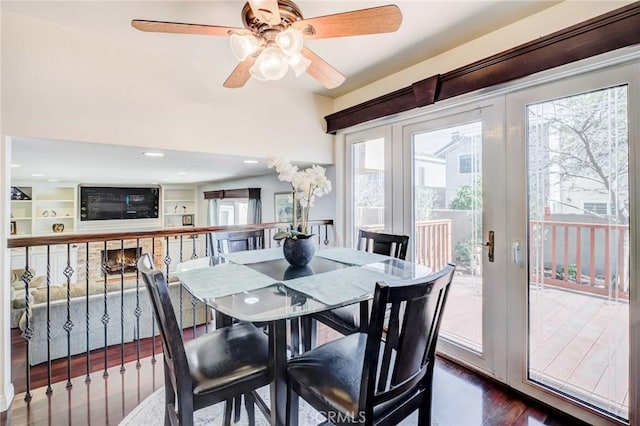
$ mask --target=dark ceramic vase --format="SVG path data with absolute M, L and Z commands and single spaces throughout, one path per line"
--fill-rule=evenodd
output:
M 283 280 L 288 280 L 307 276 L 314 275 L 314 270 L 309 266 L 298 266 L 290 265 L 285 271 L 283 275 Z
M 283 254 L 288 263 L 294 266 L 305 266 L 312 260 L 315 253 L 315 242 L 312 238 L 304 239 L 300 239 L 286 238 L 283 244 Z

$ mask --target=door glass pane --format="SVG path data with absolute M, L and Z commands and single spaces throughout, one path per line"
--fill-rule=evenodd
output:
M 426 132 L 415 133 L 412 138 L 414 170 L 414 210 L 415 260 L 436 270 L 453 261 L 457 265 L 440 331 L 442 337 L 477 352 L 482 352 L 482 273 L 481 268 L 482 250 L 481 246 L 482 226 L 482 122 L 474 122 Z
M 379 138 L 353 144 L 352 150 L 353 158 L 353 175 L 354 229 L 353 239 L 357 233 L 358 229 L 364 229 L 379 232 L 385 231 L 385 184 L 384 177 L 385 171 L 384 138 Z
M 628 419 L 629 307 L 629 218 L 627 86 L 619 86 L 527 106 L 528 205 L 529 211 L 529 321 L 528 374 L 529 379 L 623 419 Z

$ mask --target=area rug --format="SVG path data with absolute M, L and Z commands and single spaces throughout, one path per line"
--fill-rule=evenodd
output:
M 120 426 L 141 426 L 164 425 L 164 388 L 160 388 L 144 400 L 121 421 Z M 204 408 L 194 413 L 194 425 L 198 426 L 205 425 L 222 425 L 223 421 L 224 402 L 213 406 Z M 305 402 L 300 398 L 299 423 L 300 426 L 307 426 L 316 425 L 323 422 L 325 419 Z M 256 426 L 268 426 L 268 422 L 256 406 Z M 417 413 L 416 412 L 399 424 L 402 426 L 415 426 L 417 423 Z M 266 401 L 268 401 L 268 386 L 258 390 L 259 395 Z M 237 425 L 248 425 L 246 413 L 243 406 L 242 417 Z

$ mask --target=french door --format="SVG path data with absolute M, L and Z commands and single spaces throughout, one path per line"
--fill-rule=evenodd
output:
M 638 158 L 637 146 L 638 94 L 638 62 L 630 65 L 607 68 L 513 93 L 506 97 L 509 134 L 507 139 L 520 142 L 507 145 L 507 169 L 510 177 L 508 192 L 515 197 L 508 224 L 513 240 L 521 242 L 524 255 L 508 264 L 510 338 L 517 353 L 509 371 L 511 386 L 553 403 L 558 397 L 573 402 L 562 406 L 568 411 L 574 410 L 576 404 L 592 408 L 613 419 L 628 422 L 630 410 L 630 379 L 635 373 L 629 360 L 639 355 L 630 345 L 630 308 L 636 288 L 632 276 L 633 220 L 635 197 L 631 188 L 635 187 L 630 159 Z
M 500 104 L 489 101 L 482 104 L 451 111 L 418 122 L 403 124 L 404 193 L 412 208 L 405 211 L 404 229 L 413 243 L 412 260 L 438 270 L 450 261 L 456 264 L 456 270 L 441 326 L 439 349 L 493 375 L 504 377 L 503 348 L 505 344 L 506 331 L 504 318 L 505 312 L 499 300 L 504 293 L 505 236 L 504 221 L 504 146 L 499 118 L 502 110 Z
M 410 235 L 409 259 L 437 269 L 452 261 L 457 267 L 441 328 L 438 350 L 521 391 L 592 424 L 623 423 L 638 424 L 640 409 L 640 301 L 638 294 L 640 233 L 635 230 L 640 222 L 640 64 L 638 51 L 619 57 L 597 58 L 574 68 L 543 74 L 496 94 L 428 108 L 425 113 L 346 136 L 351 176 L 348 200 L 356 199 L 346 211 L 351 242 L 358 226 L 372 226 L 376 222 L 377 230 Z

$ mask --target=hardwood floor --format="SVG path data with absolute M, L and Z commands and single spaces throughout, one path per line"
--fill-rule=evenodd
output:
M 163 367 L 161 349 L 157 351 L 156 363 L 151 360 L 151 339 L 145 339 L 140 346 L 143 358 L 137 364 L 135 344 L 125 345 L 125 362 L 123 371 L 120 364 L 121 351 L 119 346 L 110 348 L 108 356 L 112 365 L 107 369 L 108 375 L 104 375 L 104 350 L 92 353 L 90 381 L 86 381 L 86 361 L 81 357 L 74 357 L 71 364 L 72 378 L 69 382 L 71 386 L 67 387 L 67 361 L 63 360 L 54 362 L 52 370 L 53 383 L 51 392 L 47 394 L 47 373 L 46 364 L 32 368 L 31 402 L 24 401 L 24 350 L 20 353 L 20 341 L 16 337 L 13 378 L 17 394 L 9 411 L 0 415 L 0 424 L 7 425 L 116 425 L 136 406 L 155 390 L 163 386 Z M 439 357 L 436 363 L 434 381 L 433 418 L 440 426 L 489 425 L 579 425 L 580 423 L 509 390 L 500 384 L 477 374 L 446 359 Z M 328 329 L 319 329 L 319 340 L 330 340 L 336 334 Z M 192 334 L 185 332 L 185 338 L 190 339 Z M 22 368 L 14 369 L 22 363 Z

